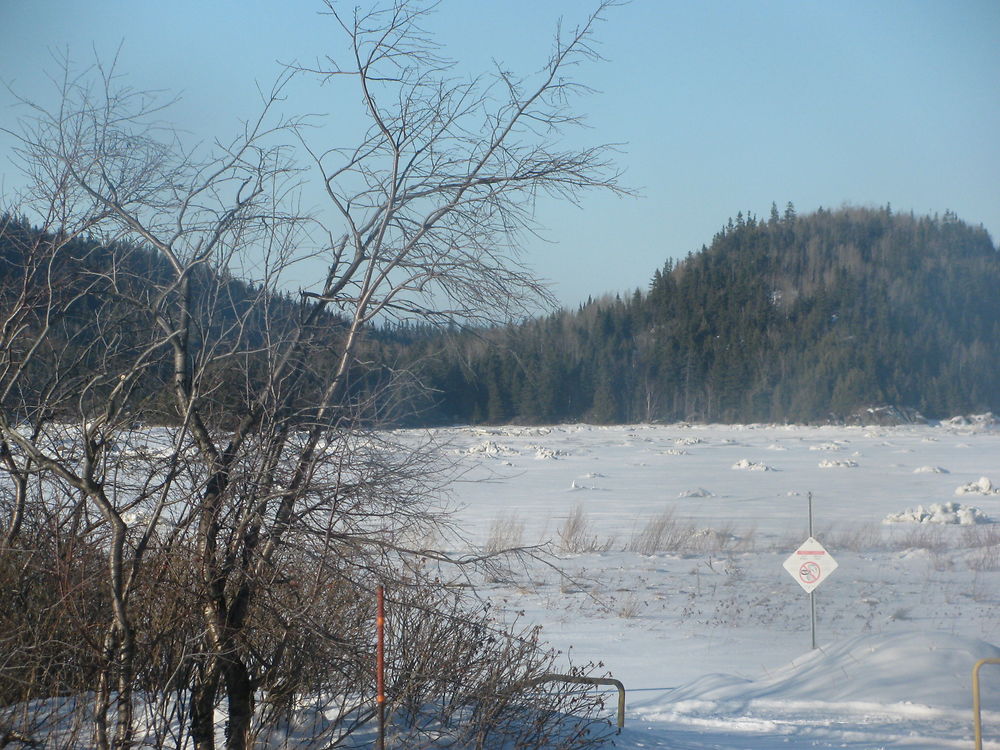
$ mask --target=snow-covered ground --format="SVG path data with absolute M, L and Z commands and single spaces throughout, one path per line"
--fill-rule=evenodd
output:
M 983 420 L 970 424 L 894 427 L 714 426 L 672 425 L 455 428 L 436 432 L 470 471 L 455 490 L 460 528 L 473 543 L 533 545 L 550 540 L 560 555 L 562 572 L 531 562 L 482 584 L 490 597 L 509 612 L 525 612 L 522 621 L 543 623 L 547 641 L 568 652 L 575 663 L 597 661 L 629 688 L 626 728 L 617 741 L 623 748 L 967 748 L 972 746 L 971 671 L 976 659 L 1000 656 L 1000 602 L 1000 429 Z M 781 565 L 808 535 L 808 493 L 814 496 L 814 534 L 840 565 L 816 591 L 818 650 L 811 651 L 809 598 Z M 1000 665 L 983 669 L 984 747 L 1000 748 Z

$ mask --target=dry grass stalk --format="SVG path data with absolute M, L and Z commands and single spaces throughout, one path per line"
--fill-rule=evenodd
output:
M 592 532 L 590 522 L 582 505 L 577 505 L 571 512 L 557 531 L 560 552 L 569 554 L 600 553 L 607 552 L 615 542 L 613 538 L 600 539 L 596 534 Z

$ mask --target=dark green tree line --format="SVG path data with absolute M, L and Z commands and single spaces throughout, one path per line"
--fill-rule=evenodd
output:
M 740 215 L 715 236 L 710 246 L 655 271 L 649 289 L 627 298 L 605 298 L 511 328 L 468 332 L 445 344 L 433 336 L 415 344 L 410 353 L 434 357 L 436 365 L 426 374 L 439 395 L 424 417 L 439 422 L 700 420 L 711 421 L 810 421 L 847 418 L 862 408 L 886 404 L 919 411 L 931 418 L 1000 408 L 1000 255 L 986 231 L 960 221 L 952 213 L 931 217 L 892 214 L 891 209 L 848 208 L 799 216 L 790 204 L 781 217 L 775 208 L 767 221 Z

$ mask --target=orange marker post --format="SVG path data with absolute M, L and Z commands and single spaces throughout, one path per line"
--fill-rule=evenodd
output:
M 377 636 L 376 659 L 376 682 L 377 694 L 376 698 L 378 714 L 378 750 L 385 750 L 385 705 L 384 682 L 384 625 L 385 621 L 384 610 L 384 587 L 380 585 L 377 589 L 377 603 L 376 626 Z

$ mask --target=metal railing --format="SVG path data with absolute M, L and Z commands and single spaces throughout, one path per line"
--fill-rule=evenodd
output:
M 617 727 L 619 731 L 624 727 L 625 701 L 625 688 L 622 682 L 613 678 L 601 678 L 553 673 L 545 673 L 525 682 L 529 686 L 534 686 L 546 682 L 562 682 L 591 685 L 608 685 L 616 687 L 618 691 Z
M 982 730 L 981 711 L 980 684 L 979 673 L 981 668 L 987 664 L 1000 664 L 1000 658 L 985 658 L 980 660 L 974 665 L 972 673 L 973 693 L 973 716 L 975 739 L 975 750 L 982 750 Z

